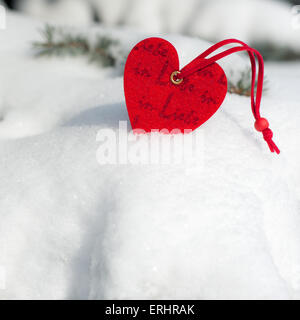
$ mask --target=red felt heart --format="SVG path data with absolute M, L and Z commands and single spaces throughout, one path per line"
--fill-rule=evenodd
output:
M 180 129 L 182 132 L 189 129 L 193 130 L 199 127 L 211 117 L 218 109 L 222 103 L 226 95 L 227 89 L 227 78 L 222 68 L 216 62 L 199 71 L 194 73 L 186 78 L 179 84 L 174 84 L 171 80 L 171 74 L 175 71 L 179 71 L 179 61 L 177 52 L 173 45 L 164 39 L 156 38 L 150 38 L 142 41 L 135 46 L 129 55 L 125 66 L 124 83 L 125 95 L 128 112 L 131 123 L 133 129 L 143 129 L 148 132 L 154 129 L 167 129 L 170 131 L 174 129 Z

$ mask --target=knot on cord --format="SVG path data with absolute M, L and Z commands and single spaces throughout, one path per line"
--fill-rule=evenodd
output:
M 267 128 L 268 129 L 264 129 L 262 133 L 263 133 L 263 136 L 266 141 L 268 141 L 272 139 L 273 137 L 273 133 L 271 129 Z
M 273 133 L 271 129 L 267 128 L 262 131 L 264 139 L 267 143 L 269 147 L 271 152 L 276 152 L 278 155 L 280 152 L 280 151 L 272 139 L 273 137 Z

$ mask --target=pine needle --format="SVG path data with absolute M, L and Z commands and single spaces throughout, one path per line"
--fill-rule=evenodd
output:
M 88 60 L 104 67 L 112 66 L 116 65 L 117 60 L 113 52 L 113 47 L 117 45 L 117 41 L 105 36 L 98 36 L 95 45 L 91 44 L 89 40 L 84 35 L 75 35 L 68 33 L 62 29 L 47 24 L 41 32 L 42 40 L 32 44 L 37 57 L 48 56 L 87 56 Z
M 42 40 L 32 44 L 35 51 L 36 56 L 40 57 L 47 56 L 47 57 L 54 56 L 86 56 L 89 62 L 94 63 L 102 67 L 116 66 L 118 63 L 124 65 L 127 56 L 120 50 L 116 55 L 116 47 L 119 42 L 107 36 L 99 35 L 96 38 L 93 44 L 83 35 L 77 35 L 69 33 L 63 29 L 47 24 L 41 32 Z M 251 69 L 241 72 L 238 82 L 234 82 L 229 79 L 228 82 L 228 92 L 244 96 L 251 96 Z
M 244 96 L 251 96 L 251 69 L 247 69 L 246 71 L 242 71 L 240 74 L 239 80 L 236 82 L 234 82 L 229 79 L 228 82 L 228 92 Z M 267 80 L 265 77 L 264 82 L 264 91 L 267 90 Z M 256 81 L 255 90 L 256 92 L 257 83 Z

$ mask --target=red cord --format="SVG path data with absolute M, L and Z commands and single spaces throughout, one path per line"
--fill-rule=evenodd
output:
M 264 63 L 263 58 L 260 53 L 243 42 L 236 39 L 226 39 L 214 45 L 208 49 L 183 68 L 177 76 L 180 79 L 184 78 L 202 69 L 227 56 L 237 52 L 247 51 L 251 62 L 252 72 L 251 97 L 251 102 L 252 112 L 255 119 L 255 128 L 262 133 L 265 141 L 267 142 L 271 152 L 281 153 L 273 140 L 273 133 L 269 127 L 268 121 L 260 116 L 260 107 L 263 89 L 264 71 Z M 220 47 L 233 43 L 237 43 L 243 46 L 234 47 L 226 50 L 209 58 L 205 58 Z M 258 73 L 256 95 L 255 94 L 256 72 L 256 58 L 258 62 L 259 69 Z

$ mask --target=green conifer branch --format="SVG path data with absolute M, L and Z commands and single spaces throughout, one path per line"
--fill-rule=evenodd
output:
M 241 71 L 239 79 L 237 82 L 234 82 L 229 79 L 228 80 L 228 92 L 244 96 L 251 96 L 251 80 L 252 82 L 251 74 L 251 70 L 250 68 L 245 71 Z M 264 91 L 267 90 L 267 85 L 266 87 L 267 81 L 265 77 L 264 82 Z M 257 81 L 255 85 L 255 91 L 257 86 L 257 85 Z
M 68 33 L 62 29 L 47 24 L 41 32 L 42 40 L 33 43 L 33 47 L 35 51 L 36 56 L 40 57 L 43 56 L 86 56 L 90 62 L 94 62 L 105 67 L 116 65 L 117 60 L 113 52 L 112 48 L 117 45 L 117 41 L 105 36 L 97 36 L 97 39 L 94 45 L 83 35 L 75 35 Z
M 36 56 L 86 56 L 90 62 L 95 63 L 103 67 L 116 66 L 118 62 L 124 65 L 126 58 L 126 54 L 124 54 L 122 50 L 119 50 L 117 59 L 116 50 L 112 50 L 118 45 L 118 41 L 110 38 L 108 36 L 98 35 L 93 43 L 90 42 L 86 36 L 73 34 L 69 33 L 63 29 L 53 26 L 47 24 L 41 32 L 42 40 L 33 43 L 33 47 L 35 51 Z M 241 72 L 238 82 L 234 82 L 228 79 L 228 92 L 246 96 L 251 96 L 251 69 Z

